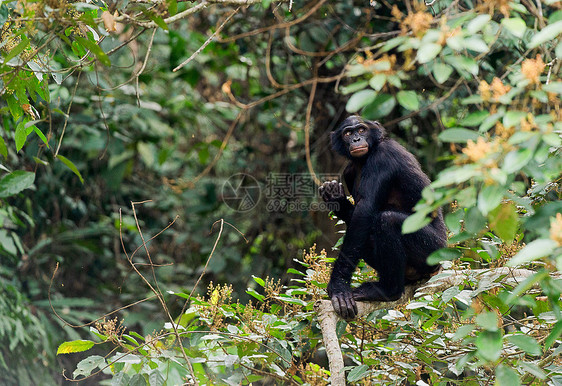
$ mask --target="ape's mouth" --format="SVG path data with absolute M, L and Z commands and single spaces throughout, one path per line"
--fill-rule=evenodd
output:
M 360 146 L 362 147 L 357 147 L 350 150 L 350 154 L 354 156 L 360 156 L 364 155 L 368 152 L 369 148 L 368 146 Z

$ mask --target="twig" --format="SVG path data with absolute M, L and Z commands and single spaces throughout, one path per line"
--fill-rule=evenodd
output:
M 201 10 L 207 7 L 211 3 L 207 1 L 204 1 L 191 8 L 189 8 L 175 15 L 163 20 L 167 24 L 173 23 L 183 19 L 188 16 Z M 123 21 L 126 19 L 130 20 L 133 23 L 146 28 L 156 28 L 159 26 L 154 21 L 146 22 L 141 22 L 131 18 L 127 14 L 119 17 L 115 18 L 115 21 Z
M 70 111 L 74 98 L 76 93 L 80 78 L 82 72 L 80 71 L 79 70 L 77 78 L 72 94 L 67 111 L 65 118 L 63 127 L 59 140 L 54 156 L 56 158 L 59 152 L 62 142 L 63 136 L 64 138 L 66 128 L 68 123 Z
M 321 181 L 317 177 L 312 164 L 310 150 L 310 128 L 312 107 L 314 100 L 317 86 L 317 82 L 313 82 L 306 111 L 305 126 L 304 130 L 305 134 L 305 151 L 307 166 L 310 173 L 314 181 L 318 186 L 321 185 Z M 317 79 L 316 75 L 314 79 Z
M 320 0 L 304 15 L 298 18 L 291 21 L 277 24 L 267 27 L 257 29 L 227 38 L 228 39 L 222 39 L 219 41 L 223 43 L 232 42 L 238 40 L 242 38 L 257 35 L 272 30 L 289 27 L 300 23 L 305 20 L 316 12 L 327 0 Z M 261 2 L 261 0 L 258 1 Z
M 92 325 L 98 321 L 101 320 L 118 312 L 136 305 L 149 300 L 154 299 L 155 295 L 145 298 L 121 307 L 114 310 L 104 315 L 85 324 L 77 325 L 72 324 L 65 319 L 60 315 L 58 313 L 52 303 L 51 293 L 54 280 L 59 268 L 59 263 L 57 262 L 50 281 L 47 296 L 48 294 L 48 299 L 49 305 L 52 311 L 57 318 L 66 326 L 73 328 L 81 328 L 86 327 Z
M 231 124 L 225 136 L 217 153 L 211 163 L 207 165 L 203 171 L 198 175 L 190 181 L 182 182 L 172 186 L 172 190 L 176 188 L 182 190 L 188 188 L 193 188 L 198 181 L 203 177 L 209 173 L 216 164 L 220 158 L 230 139 L 235 129 L 243 116 L 247 110 L 247 108 L 243 108 Z
M 146 67 L 153 43 L 157 29 L 154 29 L 148 45 L 147 50 L 144 61 L 141 68 L 139 70 L 135 75 L 136 83 L 136 90 L 137 106 L 140 107 L 140 103 L 139 82 L 139 77 L 144 71 Z
M 218 33 L 220 33 L 225 26 L 232 17 L 237 13 L 240 8 L 239 6 L 238 8 L 234 10 L 216 30 L 203 44 L 198 50 L 193 53 L 190 57 L 175 68 L 173 70 L 174 73 L 186 65 L 190 62 L 201 52 L 206 48 L 215 37 Z
M 140 227 L 136 213 L 135 206 L 149 201 L 137 202 L 131 202 L 134 217 L 138 232 L 141 237 L 143 247 L 144 247 L 151 266 L 151 269 L 155 283 L 155 287 L 145 278 L 132 261 L 132 255 L 129 259 L 129 261 L 134 270 L 150 289 L 157 297 L 166 315 L 170 321 L 180 348 L 183 357 L 190 372 L 193 381 L 196 386 L 199 385 L 192 365 L 185 351 L 181 337 L 180 337 L 177 325 L 174 319 L 171 315 L 158 284 L 155 274 L 155 270 L 152 261 L 148 248 Z M 122 245 L 124 246 L 122 238 L 121 225 L 121 210 L 120 213 L 120 233 Z

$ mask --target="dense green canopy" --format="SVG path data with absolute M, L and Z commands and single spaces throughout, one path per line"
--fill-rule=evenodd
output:
M 450 247 L 436 252 L 429 259 L 468 275 L 464 283 L 420 296 L 404 307 L 375 312 L 361 322 L 340 322 L 338 333 L 346 358 L 348 383 L 442 384 L 538 384 L 562 382 L 561 342 L 562 242 L 562 110 L 562 2 L 551 0 L 404 1 L 138 0 L 102 0 L 0 1 L 0 212 L 0 384 L 57 384 L 64 376 L 94 383 L 111 378 L 118 384 L 326 384 L 330 377 L 313 303 L 324 296 L 334 247 L 343 229 L 318 202 L 316 183 L 339 176 L 344 161 L 330 152 L 329 133 L 349 112 L 382 122 L 390 134 L 416 156 L 433 182 L 402 229 L 406 234 L 423 227 L 438 207 L 445 208 Z M 537 272 L 519 283 L 508 276 L 470 275 L 471 269 L 490 269 L 521 267 Z M 355 281 L 374 274 L 361 266 Z

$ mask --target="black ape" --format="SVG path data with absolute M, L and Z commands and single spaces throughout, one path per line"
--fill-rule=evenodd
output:
M 434 251 L 446 246 L 446 230 L 440 210 L 430 224 L 412 234 L 401 234 L 402 222 L 413 212 L 413 208 L 421 197 L 421 192 L 430 182 L 413 155 L 395 141 L 387 137 L 385 130 L 378 122 L 367 121 L 355 116 L 349 116 L 331 135 L 333 149 L 351 161 L 344 172 L 344 180 L 355 201 L 355 206 L 346 198 L 342 185 L 336 181 L 326 182 L 319 189 L 324 202 L 339 202 L 339 210 L 334 213 L 347 224 L 347 231 L 338 257 L 334 265 L 328 289 L 335 311 L 344 318 L 351 319 L 357 315 L 356 300 L 371 301 L 389 301 L 398 299 L 403 293 L 405 284 L 427 277 L 439 268 L 426 263 L 427 256 Z M 350 286 L 351 277 L 361 257 L 378 272 L 379 282 L 367 282 L 352 290 Z

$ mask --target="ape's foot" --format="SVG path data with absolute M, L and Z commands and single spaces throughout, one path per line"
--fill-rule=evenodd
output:
M 361 301 L 385 301 L 385 302 L 397 300 L 402 296 L 403 291 L 389 291 L 382 288 L 379 283 L 373 282 L 362 283 L 358 288 L 355 288 L 352 292 L 354 300 Z
M 338 315 L 344 319 L 349 320 L 354 319 L 357 315 L 358 311 L 357 306 L 351 291 L 345 291 L 347 292 L 332 293 L 331 298 L 332 305 L 335 311 Z

